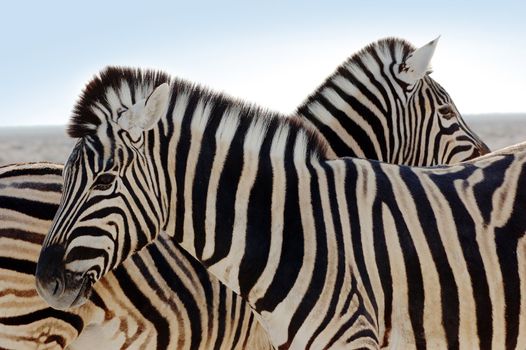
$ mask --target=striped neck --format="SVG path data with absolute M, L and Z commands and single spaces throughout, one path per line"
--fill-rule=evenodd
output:
M 398 78 L 398 67 L 415 48 L 406 41 L 398 39 L 385 39 L 370 45 L 348 59 L 297 109 L 297 113 L 313 124 L 330 143 L 330 151 L 339 157 L 349 156 L 387 161 L 391 161 L 395 158 L 396 148 L 404 146 L 396 144 L 396 133 L 405 127 L 398 124 L 406 119 L 407 91 L 408 84 Z
M 324 156 L 324 146 L 311 131 L 295 118 L 284 118 L 260 109 L 230 101 L 222 97 L 206 95 L 194 90 L 182 89 L 174 85 L 174 92 L 165 118 L 150 136 L 159 137 L 160 150 L 154 149 L 154 153 L 166 154 L 155 167 L 166 170 L 167 177 L 159 181 L 166 184 L 164 200 L 168 219 L 162 229 L 167 232 L 175 232 L 175 238 L 188 252 L 201 261 L 226 284 L 236 292 L 245 296 L 256 281 L 251 280 L 251 267 L 265 262 L 257 243 L 252 246 L 245 246 L 245 237 L 261 238 L 262 245 L 269 241 L 261 236 L 270 233 L 272 224 L 291 232 L 302 232 L 301 224 L 298 220 L 285 221 L 289 217 L 298 217 L 300 212 L 297 188 L 299 179 L 304 178 L 320 157 Z M 284 219 L 273 216 L 286 205 Z M 246 254 L 245 249 L 254 249 L 253 254 Z M 281 230 L 276 230 L 276 234 L 282 234 Z M 300 256 L 301 252 L 293 252 Z

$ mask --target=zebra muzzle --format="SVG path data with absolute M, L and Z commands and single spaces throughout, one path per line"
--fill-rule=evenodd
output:
M 53 245 L 43 249 L 40 255 L 36 271 L 36 287 L 39 294 L 50 306 L 56 309 L 64 310 L 81 305 L 88 299 L 91 290 L 92 282 L 90 278 L 83 276 L 84 274 L 68 271 L 64 267 L 64 248 L 60 245 Z

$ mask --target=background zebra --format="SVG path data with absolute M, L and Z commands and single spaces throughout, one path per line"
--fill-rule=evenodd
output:
M 52 309 L 36 294 L 34 276 L 37 257 L 58 205 L 62 188 L 62 165 L 41 163 L 0 167 L 0 338 L 0 349 L 50 349 L 55 348 L 96 349 L 98 344 L 103 349 L 265 349 L 271 348 L 267 335 L 255 319 L 247 304 L 210 275 L 171 240 L 162 234 L 159 242 L 146 248 L 109 274 L 95 286 L 91 301 L 81 307 L 66 312 Z
M 355 158 L 326 160 L 326 143 L 299 119 L 290 119 L 208 92 L 178 79 L 167 85 L 168 77 L 156 72 L 109 68 L 89 83 L 77 106 L 69 128 L 70 135 L 80 138 L 65 167 L 65 186 L 62 201 L 52 227 L 44 243 L 37 267 L 37 289 L 49 303 L 61 309 L 84 302 L 93 283 L 137 249 L 156 239 L 160 230 L 174 234 L 174 238 L 227 286 L 245 298 L 260 316 L 273 341 L 278 348 L 377 347 L 382 346 L 432 348 L 514 347 L 526 341 L 520 303 L 522 299 L 519 241 L 526 228 L 514 209 L 520 207 L 522 196 L 515 191 L 520 188 L 526 151 L 488 156 L 475 162 L 440 168 L 411 168 Z
M 371 44 L 352 56 L 333 73 L 297 110 L 297 114 L 307 119 L 325 138 L 329 145 L 329 150 L 339 156 L 351 156 L 384 161 L 389 163 L 422 166 L 442 164 L 453 164 L 488 153 L 489 149 L 466 125 L 448 93 L 435 81 L 429 75 L 429 64 L 436 47 L 438 39 L 416 50 L 412 45 L 402 39 L 388 38 Z
M 449 140 L 456 140 L 457 144 L 461 140 L 471 140 L 469 147 L 470 152 L 464 152 L 460 151 L 457 155 L 449 156 L 451 150 L 443 147 L 437 157 L 439 159 L 462 160 L 460 157 L 465 156 L 470 156 L 479 152 L 484 152 L 485 148 L 477 140 L 473 135 L 471 131 L 460 124 L 461 120 L 460 116 L 445 116 L 437 111 L 436 105 L 445 105 L 452 104 L 451 99 L 446 95 L 435 96 L 431 93 L 424 93 L 428 87 L 438 85 L 425 75 L 421 82 L 419 82 L 411 89 L 415 94 L 417 93 L 429 99 L 429 102 L 423 103 L 427 108 L 422 109 L 418 109 L 418 113 L 414 115 L 400 111 L 400 117 L 393 114 L 379 115 L 368 114 L 362 117 L 356 112 L 356 107 L 354 108 L 340 104 L 337 111 L 333 106 L 330 110 L 334 114 L 333 118 L 338 121 L 334 129 L 332 134 L 324 132 L 328 138 L 336 138 L 341 137 L 344 143 L 348 138 L 359 140 L 363 132 L 358 126 L 363 124 L 363 118 L 374 120 L 381 120 L 380 125 L 387 127 L 392 124 L 400 123 L 402 125 L 409 125 L 409 123 L 401 123 L 402 118 L 411 118 L 411 120 L 421 120 L 423 124 L 430 125 L 443 125 L 454 123 L 447 128 L 443 127 L 437 128 L 433 128 L 433 133 L 427 133 L 425 137 L 419 136 L 418 140 L 424 144 L 420 145 L 415 144 L 416 136 L 412 136 L 416 129 L 411 129 L 411 132 L 402 133 L 402 138 L 398 137 L 398 144 L 402 149 L 411 146 L 427 154 L 427 150 L 433 148 L 435 144 Z M 16 216 L 13 207 L 9 208 L 13 221 L 1 222 L 6 229 L 0 232 L 0 236 L 9 234 L 11 240 L 5 251 L 0 251 L 0 255 L 9 260 L 16 245 L 15 237 L 12 236 L 12 232 L 7 229 L 11 224 L 15 223 L 18 228 L 33 236 L 39 236 L 49 229 L 48 223 L 43 220 L 30 217 L 32 211 L 37 213 L 41 210 L 41 206 L 33 203 L 37 203 L 47 201 L 49 211 L 52 205 L 58 206 L 58 192 L 53 192 L 61 186 L 57 178 L 58 176 L 56 171 L 46 175 L 45 169 L 52 165 L 44 165 L 30 181 L 26 181 L 30 176 L 29 172 L 23 171 L 25 166 L 17 166 L 17 173 L 23 178 L 18 178 L 11 173 L 8 181 L 20 182 L 24 181 L 24 198 L 30 201 L 24 201 L 24 213 Z M 333 81 L 345 79 L 345 69 L 356 71 L 358 69 L 367 69 L 363 62 L 368 62 L 365 57 L 374 51 L 381 58 L 382 62 L 385 66 L 389 66 L 393 63 L 399 62 L 415 50 L 412 46 L 400 39 L 391 39 L 387 40 L 382 40 L 370 46 L 365 50 L 349 59 L 345 65 L 339 68 L 336 73 L 323 84 L 314 95 L 310 97 L 306 103 L 299 108 L 299 110 L 306 110 L 311 109 L 314 111 L 320 110 L 315 99 L 320 98 L 320 105 L 326 105 L 328 99 L 324 96 L 331 95 L 327 91 L 328 87 L 334 85 Z M 44 310 L 44 305 L 40 304 L 35 300 L 31 300 L 32 305 L 36 305 L 34 309 L 17 310 L 10 306 L 17 318 L 9 317 L 0 320 L 0 326 L 3 322 L 13 324 L 17 322 L 17 331 L 20 336 L 16 339 L 38 339 L 38 336 L 33 337 L 33 331 L 31 327 L 25 327 L 22 320 L 30 321 L 35 323 L 38 318 L 36 315 L 37 310 L 41 315 L 45 315 L 47 319 L 38 321 L 38 325 L 45 325 L 50 323 L 49 315 L 55 312 L 48 310 L 44 313 L 40 313 Z M 23 273 L 22 275 L 17 271 L 9 263 L 0 265 L 1 271 L 10 275 L 11 277 L 19 275 L 17 287 L 19 291 L 32 290 L 34 295 L 33 283 L 30 274 Z M 369 100 L 371 97 L 370 93 L 366 94 L 358 89 L 349 89 L 349 84 L 353 82 L 350 80 L 346 84 L 346 99 L 352 101 L 360 101 L 361 104 L 366 105 L 370 104 Z M 383 85 L 392 86 L 396 81 L 396 75 L 386 75 L 375 69 L 376 64 L 375 62 L 367 74 L 374 74 L 376 82 L 384 77 L 388 77 L 394 81 Z M 375 155 L 384 160 L 390 161 L 394 152 L 389 152 L 389 146 L 379 148 L 383 151 L 376 153 L 376 149 L 372 148 L 369 153 Z M 34 271 L 33 265 L 36 261 L 36 257 L 37 245 L 34 244 L 32 252 L 25 257 L 25 266 L 30 266 L 26 272 L 30 271 Z M 413 108 L 410 99 L 402 95 L 388 98 L 387 102 L 396 100 L 399 106 L 406 106 L 406 108 Z M 114 320 L 118 317 L 110 318 L 107 313 L 115 313 L 120 315 L 121 324 L 126 317 L 126 313 L 118 309 L 110 311 L 106 310 L 106 319 Z M 151 327 L 150 321 L 142 316 L 140 312 L 132 315 L 137 318 L 133 321 Z M 12 201 L 17 197 L 17 193 L 21 193 L 21 187 L 15 189 L 11 188 L 9 198 L 3 197 L 4 200 Z M 70 339 L 78 332 L 74 327 L 70 327 L 72 331 L 67 333 L 68 337 L 64 336 L 62 343 L 68 344 Z M 43 191 L 44 185 L 40 184 L 41 181 L 48 182 L 53 182 L 54 190 Z M 102 300 L 110 299 L 105 305 L 110 305 L 115 308 L 116 304 L 112 301 L 112 295 L 110 291 L 107 296 Z M 10 300 L 1 306 L 5 307 L 27 302 L 26 299 L 16 303 Z M 371 147 L 372 143 L 364 142 L 360 149 L 367 153 L 367 147 Z M 351 155 L 356 155 L 355 150 L 348 148 L 343 150 Z M 112 288 L 114 294 L 119 290 L 120 285 L 116 283 Z M 371 134 L 370 139 L 384 140 L 378 136 Z M 119 341 L 113 342 L 117 344 L 123 339 L 112 334 L 110 335 Z M 5 209 L 5 203 L 0 199 L 0 210 Z M 387 129 L 380 132 L 385 135 L 393 134 Z M 37 186 L 37 192 L 29 192 L 32 186 Z M 89 319 L 83 321 L 84 326 L 93 321 Z M 142 307 L 141 301 L 138 299 L 136 308 Z M 174 247 L 174 254 L 183 254 Z M 401 93 L 401 90 L 391 89 L 391 92 Z M 53 213 L 49 212 L 47 218 L 51 220 Z M 13 334 L 13 327 L 9 327 L 9 334 Z M 348 121 L 342 121 L 343 112 Z M 322 119 L 326 122 L 329 117 L 325 115 Z M 391 139 L 397 135 L 391 135 L 385 139 Z M 192 264 L 188 262 L 189 266 L 188 269 L 192 270 Z M 203 269 L 199 267 L 195 267 L 198 272 Z M 37 168 L 39 165 L 31 165 L 32 168 Z M 103 329 L 112 329 L 115 327 L 106 327 Z M 48 334 L 48 336 L 56 336 L 56 334 Z M 20 237 L 24 242 L 25 236 Z M 382 99 L 377 96 L 376 101 Z M 429 56 L 423 58 L 429 60 Z M 4 289 L 0 287 L 0 293 Z M 198 299 L 201 296 L 193 296 Z M 136 321 L 142 317 L 142 321 Z M 152 329 L 151 334 L 156 333 Z M 96 337 L 100 340 L 100 334 Z M 380 131 L 376 128 L 375 133 Z M 130 300 L 131 304 L 136 301 Z M 142 291 L 148 288 L 141 288 Z M 50 329 L 42 326 L 43 329 Z M 451 130 L 456 131 L 451 134 Z M 318 127 L 319 123 L 314 125 Z M 394 119 L 389 122 L 390 118 Z M 181 260 L 185 259 L 184 255 Z M 364 83 L 360 83 L 362 87 Z M 425 163 L 422 165 L 429 165 Z M 103 306 L 101 309 L 105 310 Z

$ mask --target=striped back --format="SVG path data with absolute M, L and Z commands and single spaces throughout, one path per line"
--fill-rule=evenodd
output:
M 64 348 L 68 346 L 74 349 L 94 349 L 99 343 L 103 349 L 169 349 L 266 349 L 270 347 L 266 334 L 254 317 L 246 303 L 223 286 L 192 258 L 178 247 L 166 235 L 161 235 L 159 242 L 143 250 L 104 278 L 96 286 L 90 301 L 81 307 L 66 311 L 52 309 L 39 297 L 35 289 L 34 272 L 39 251 L 59 203 L 62 187 L 62 166 L 57 164 L 38 163 L 0 167 L 0 349 Z

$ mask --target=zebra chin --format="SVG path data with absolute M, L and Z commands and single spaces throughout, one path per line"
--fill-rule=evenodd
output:
M 36 279 L 36 288 L 38 293 L 52 308 L 60 310 L 66 310 L 80 306 L 87 302 L 91 294 L 93 282 L 87 275 L 66 270 L 63 263 L 64 250 L 63 246 L 55 245 L 44 248 L 40 255 L 35 275 Z

